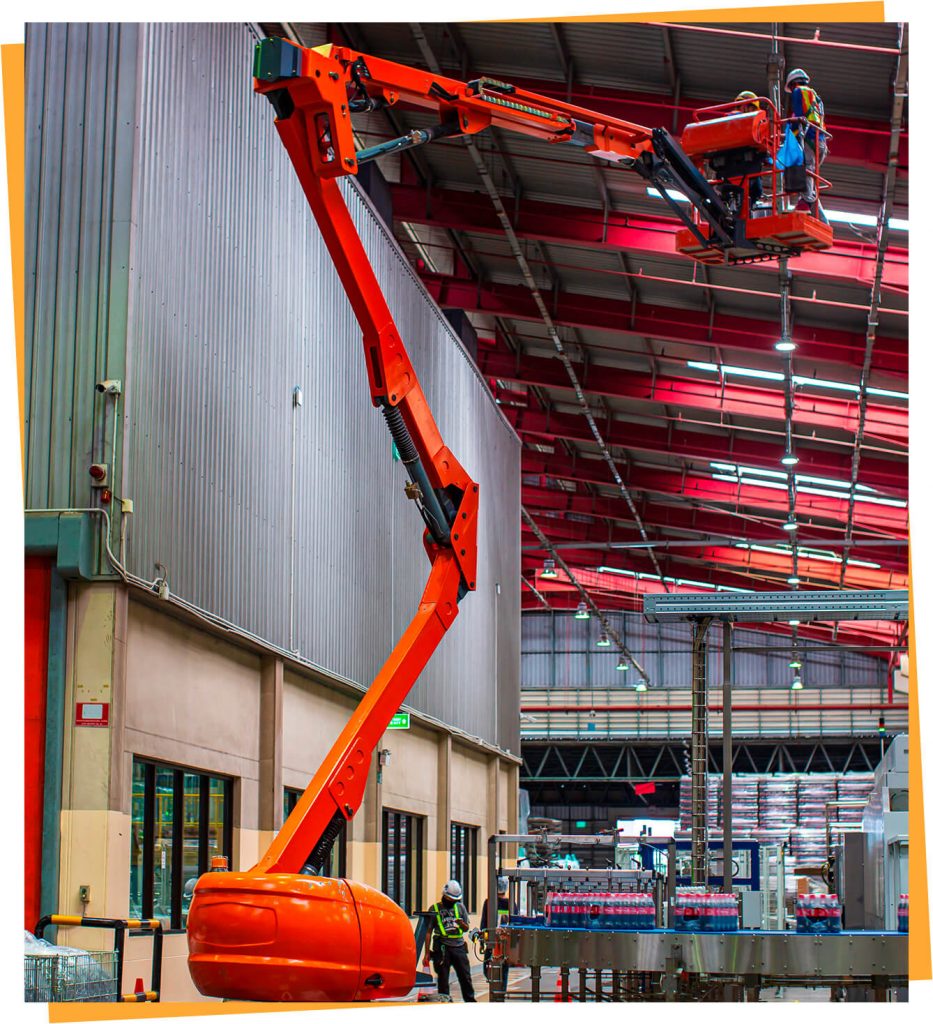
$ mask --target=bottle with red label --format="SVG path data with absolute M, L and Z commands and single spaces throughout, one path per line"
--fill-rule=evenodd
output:
M 796 929 L 797 933 L 802 934 L 810 934 L 813 930 L 812 924 L 813 918 L 814 901 L 811 894 L 804 893 L 798 895 L 795 907 Z
M 675 905 L 674 922 L 675 931 L 696 932 L 702 930 L 704 917 L 702 894 L 694 892 L 678 894 Z

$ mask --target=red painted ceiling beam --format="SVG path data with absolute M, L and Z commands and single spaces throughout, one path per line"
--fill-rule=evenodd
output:
M 786 415 L 783 387 L 752 386 L 729 379 L 722 386 L 717 379 L 643 373 L 596 364 L 574 366 L 586 393 L 618 398 L 762 419 L 784 423 Z M 483 350 L 478 353 L 479 366 L 487 377 L 530 385 L 571 390 L 570 380 L 564 367 L 557 358 L 540 358 Z M 817 395 L 805 388 L 797 388 L 794 399 L 794 428 L 821 428 L 856 433 L 859 423 L 859 405 L 858 400 Z M 866 436 L 906 446 L 908 438 L 908 411 L 906 406 L 871 401 L 866 407 L 864 426 Z
M 638 303 L 634 309 L 629 301 L 562 291 L 556 296 L 545 294 L 553 321 L 559 325 L 599 330 L 695 346 L 708 354 L 713 346 L 729 351 L 773 354 L 777 327 L 773 321 L 748 317 L 720 314 L 714 317 L 711 328 L 705 312 Z M 439 305 L 540 323 L 539 311 L 528 289 L 522 286 L 487 281 L 481 284 L 445 275 L 423 274 L 423 282 Z M 825 363 L 834 362 L 860 369 L 863 363 L 865 334 L 829 328 L 798 325 L 793 332 L 799 358 Z M 872 365 L 879 371 L 906 376 L 908 365 L 907 339 L 878 335 L 875 342 Z
M 656 553 L 668 568 L 668 574 L 680 578 L 698 579 L 737 585 L 749 585 L 735 580 L 735 575 L 745 580 L 750 575 L 759 583 L 764 576 L 777 588 L 783 587 L 793 568 L 792 555 L 721 545 L 698 545 L 687 548 L 656 549 Z M 585 549 L 577 551 L 565 548 L 559 553 L 572 570 L 579 566 L 591 569 L 601 566 L 616 569 L 644 572 L 652 570 L 645 565 L 644 552 L 632 551 L 599 552 Z M 870 568 L 861 564 L 866 559 L 856 554 L 854 563 L 847 566 L 846 583 L 854 589 L 908 589 L 908 575 L 883 568 Z M 839 586 L 840 564 L 799 553 L 797 571 L 806 584 L 834 587 Z M 525 551 L 522 556 L 523 573 L 536 572 L 542 568 L 547 551 Z M 684 570 L 671 567 L 678 565 L 687 566 Z
M 739 566 L 757 575 L 767 575 L 783 587 L 792 567 L 792 556 L 725 546 L 708 546 L 699 543 L 688 548 L 654 549 L 660 559 L 672 558 L 693 566 L 706 567 Z M 650 571 L 644 550 L 636 549 L 609 551 L 582 548 L 577 549 L 561 546 L 560 555 L 571 568 L 578 566 L 593 567 L 601 565 L 613 568 Z M 858 564 L 847 567 L 846 582 L 854 587 L 864 589 L 907 589 L 908 573 L 890 568 L 879 562 L 883 568 L 871 569 Z M 837 586 L 840 573 L 840 563 L 820 560 L 801 554 L 798 558 L 798 574 L 805 580 L 830 586 Z M 536 571 L 543 566 L 548 552 L 525 550 L 522 555 L 523 572 Z M 870 560 L 861 552 L 852 556 L 856 563 Z M 696 570 L 679 573 L 682 577 L 696 578 Z
M 684 533 L 697 532 L 706 537 L 738 536 L 749 542 L 774 546 L 787 542 L 787 535 L 780 527 L 783 516 L 770 522 L 738 517 L 726 511 L 707 508 L 697 509 L 686 506 L 664 505 L 654 502 L 644 510 L 643 520 L 652 540 L 663 540 L 672 532 Z M 649 564 L 645 549 L 573 548 L 567 545 L 637 542 L 640 538 L 633 524 L 610 521 L 579 522 L 545 514 L 554 510 L 537 509 L 534 504 L 537 488 L 524 488 L 523 503 L 552 543 L 559 544 L 561 552 L 570 551 L 578 564 L 605 559 L 613 550 Z M 907 572 L 907 546 L 872 546 L 870 537 L 853 549 L 853 557 L 878 562 L 894 571 Z M 822 544 L 843 539 L 844 530 L 841 524 L 833 529 L 803 525 L 800 545 L 819 549 Z M 524 552 L 541 554 L 535 535 L 522 524 L 522 543 Z M 667 548 L 657 547 L 655 552 L 662 557 Z
M 677 105 L 668 94 L 612 89 L 607 87 L 572 84 L 569 98 L 565 81 L 509 77 L 509 83 L 551 97 L 572 102 L 598 112 L 651 127 L 672 128 L 674 112 L 679 111 L 677 135 L 693 117 L 693 112 L 697 109 L 710 106 L 714 101 L 682 97 Z M 833 136 L 827 168 L 836 163 L 869 167 L 881 174 L 887 166 L 890 127 L 887 122 L 855 117 L 836 117 L 829 110 L 826 123 Z M 901 134 L 897 173 L 905 177 L 908 170 L 908 132 Z M 718 102 L 727 102 L 733 98 L 728 96 Z
M 792 570 L 792 556 L 765 551 L 737 548 L 733 546 L 700 544 L 687 548 L 655 549 L 667 576 L 735 586 L 782 589 Z M 618 570 L 653 573 L 655 569 L 647 563 L 645 551 L 633 550 L 602 552 L 561 548 L 561 557 L 575 572 L 577 568 L 593 571 L 600 566 Z M 846 582 L 855 589 L 907 589 L 907 573 L 893 572 L 885 568 L 874 569 L 858 564 L 863 560 L 855 556 L 857 564 L 847 568 Z M 840 564 L 817 559 L 800 554 L 798 558 L 798 574 L 806 585 L 838 588 Z M 525 549 L 522 554 L 522 570 L 526 575 L 536 573 L 542 568 L 547 556 L 547 551 Z
M 672 495 L 745 513 L 760 509 L 786 514 L 787 498 L 786 491 L 746 484 L 740 485 L 726 481 L 662 470 L 631 467 L 627 475 L 626 484 L 629 490 L 638 493 Z M 623 518 L 624 505 L 615 499 L 576 494 L 531 485 L 526 477 L 527 493 L 533 496 L 536 508 L 577 512 L 607 518 Z M 893 538 L 907 537 L 907 509 L 855 502 L 853 523 Z M 813 518 L 841 523 L 846 523 L 848 505 L 844 499 L 797 492 L 796 506 L 797 518 Z
M 734 431 L 724 435 L 674 427 L 666 428 L 616 419 L 609 424 L 599 422 L 603 435 L 612 446 L 634 453 L 662 453 L 699 462 L 727 461 L 763 469 L 779 469 L 783 445 L 783 435 L 777 445 L 750 440 Z M 593 437 L 582 415 L 547 413 L 527 408 L 519 409 L 502 405 L 501 410 L 519 434 L 532 440 L 592 442 Z M 863 451 L 858 481 L 896 495 L 907 493 L 907 459 L 888 459 Z M 851 475 L 850 446 L 841 446 L 839 451 L 817 449 L 798 442 L 795 450 L 800 459 L 796 472 L 812 475 L 845 479 Z
M 603 459 L 597 458 L 582 458 L 573 459 L 561 453 L 546 454 L 525 449 L 522 454 L 522 469 L 524 474 L 538 474 L 605 487 L 613 486 L 614 480 Z M 906 500 L 908 495 L 907 478 L 905 473 L 899 481 L 899 485 L 879 491 L 879 496 L 891 497 Z M 728 454 L 718 460 L 726 464 L 735 461 Z M 798 465 L 798 474 L 807 475 Z M 783 468 L 778 466 L 771 466 L 777 471 Z M 710 474 L 716 470 L 709 468 Z M 681 471 L 675 471 L 679 477 Z
M 674 240 L 681 223 L 670 218 L 652 218 L 609 211 L 605 220 L 602 209 L 559 203 L 547 203 L 523 198 L 512 224 L 520 238 L 576 247 L 598 248 L 622 252 L 666 256 L 687 262 L 690 258 L 677 253 Z M 487 196 L 480 193 L 440 189 L 426 190 L 419 186 L 395 184 L 391 187 L 394 217 L 400 221 L 483 234 L 502 235 L 502 226 Z M 859 282 L 870 288 L 876 264 L 876 246 L 868 243 L 837 241 L 830 251 L 805 254 L 789 262 L 794 275 L 842 282 Z M 883 284 L 901 289 L 908 288 L 908 250 L 889 246 L 883 269 Z M 759 264 L 756 269 L 777 270 L 777 261 Z

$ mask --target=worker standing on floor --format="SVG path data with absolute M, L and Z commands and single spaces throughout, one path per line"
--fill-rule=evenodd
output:
M 461 901 L 463 893 L 459 882 L 451 879 L 443 887 L 441 900 L 430 907 L 433 914 L 426 936 L 424 965 L 433 964 L 439 994 L 449 996 L 449 975 L 452 966 L 457 976 L 464 1002 L 476 1002 L 465 939 L 470 929 L 469 916 Z
M 500 876 L 497 881 L 497 897 L 496 926 L 501 927 L 508 923 L 511 910 L 508 898 L 508 879 Z M 486 934 L 488 916 L 488 897 L 483 904 L 481 918 L 481 932 L 484 936 L 484 974 L 488 980 L 488 972 L 489 964 L 492 958 L 495 941 L 495 934 Z M 507 988 L 509 967 L 508 963 L 503 963 L 503 987 Z
M 788 74 L 784 90 L 790 94 L 790 118 L 794 133 L 802 147 L 807 174 L 805 188 L 795 210 L 809 213 L 813 212 L 822 222 L 827 223 L 827 218 L 817 198 L 817 188 L 814 176 L 817 168 L 817 152 L 821 168 L 828 151 L 824 127 L 824 108 L 821 98 L 810 85 L 809 75 L 802 68 L 795 68 Z

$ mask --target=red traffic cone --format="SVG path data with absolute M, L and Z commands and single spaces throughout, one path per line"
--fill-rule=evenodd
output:
M 135 984 L 134 991 L 134 995 L 139 996 L 145 994 L 145 990 L 143 980 L 141 977 L 137 977 Z

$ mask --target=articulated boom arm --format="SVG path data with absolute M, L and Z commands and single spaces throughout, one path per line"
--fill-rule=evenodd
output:
M 406 494 L 415 501 L 425 523 L 424 544 L 432 567 L 418 611 L 307 788 L 253 873 L 321 873 L 334 840 L 361 804 L 373 751 L 391 720 L 458 613 L 458 601 L 476 586 L 478 487 L 443 442 L 336 179 L 334 161 L 322 161 L 322 111 L 335 131 L 340 109 L 347 110 L 346 84 L 331 77 L 337 66 L 311 51 L 293 49 L 310 63 L 305 74 L 279 84 L 272 99 L 277 113 L 276 127 L 290 157 L 362 331 L 372 402 L 380 407 L 409 476 Z M 256 82 L 257 90 L 269 92 L 263 82 Z
M 422 145 L 439 138 L 475 134 L 492 126 L 536 137 L 550 143 L 579 147 L 592 155 L 633 169 L 657 188 L 677 217 L 700 239 L 689 210 L 669 196 L 672 189 L 684 193 L 719 243 L 726 248 L 735 242 L 736 224 L 720 197 L 666 129 L 652 129 L 531 92 L 485 76 L 465 83 L 330 44 L 308 50 L 278 39 L 266 39 L 258 44 L 254 72 L 256 90 L 268 96 L 280 118 L 289 118 L 294 110 L 300 110 L 310 130 L 307 157 L 314 173 L 324 178 L 357 173 L 360 164 L 383 155 Z M 437 111 L 438 124 L 363 150 L 356 149 L 350 115 L 397 105 Z

